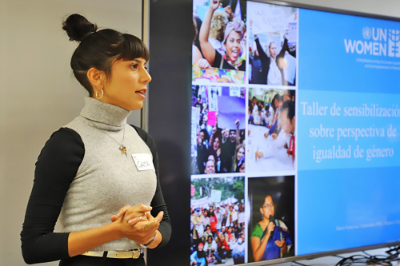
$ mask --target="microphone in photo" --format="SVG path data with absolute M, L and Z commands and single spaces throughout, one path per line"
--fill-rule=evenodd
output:
M 269 221 L 274 223 L 275 227 L 276 225 L 276 223 L 274 218 L 271 214 L 269 217 Z M 274 230 L 273 231 L 272 229 L 271 234 L 273 234 Z

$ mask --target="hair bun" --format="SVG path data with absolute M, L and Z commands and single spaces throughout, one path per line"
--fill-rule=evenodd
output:
M 66 31 L 70 41 L 75 41 L 80 42 L 84 36 L 88 34 L 88 33 L 92 33 L 97 31 L 97 25 L 90 22 L 84 17 L 82 15 L 76 14 L 72 14 L 63 22 L 63 26 L 62 29 Z

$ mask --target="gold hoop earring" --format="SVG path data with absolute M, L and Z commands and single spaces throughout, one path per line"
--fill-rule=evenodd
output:
M 102 89 L 101 90 L 101 94 L 99 98 L 99 91 L 96 91 L 95 96 L 97 99 L 101 99 L 103 97 L 104 93 Z

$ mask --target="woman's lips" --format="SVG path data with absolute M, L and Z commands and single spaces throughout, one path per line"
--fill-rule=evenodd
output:
M 148 89 L 143 89 L 141 90 L 135 91 L 136 95 L 137 94 L 144 99 L 146 98 L 145 94 L 147 90 Z

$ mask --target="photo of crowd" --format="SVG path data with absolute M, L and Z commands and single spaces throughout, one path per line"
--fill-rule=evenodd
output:
M 295 138 L 296 133 L 295 128 L 295 101 L 296 95 L 295 90 L 282 90 L 259 88 L 249 88 L 248 96 L 248 115 L 247 120 L 248 124 L 247 129 L 247 148 L 246 152 L 247 162 L 247 172 L 267 172 L 281 170 L 295 170 L 295 157 L 296 153 Z
M 298 24 L 298 9 L 289 7 L 285 7 L 252 2 L 249 2 L 248 7 L 249 33 L 249 66 L 248 75 L 250 84 L 263 84 L 277 86 L 296 86 L 296 75 L 297 61 L 296 57 Z
M 202 81 L 207 82 L 211 82 L 244 84 L 247 83 L 246 74 L 246 27 L 244 19 L 246 15 L 246 2 L 240 3 L 240 0 L 195 0 L 193 6 L 193 25 L 195 34 L 192 45 L 192 80 L 198 82 Z
M 251 212 L 249 219 L 248 232 L 249 237 L 248 250 L 248 262 L 277 259 L 280 258 L 294 256 L 294 252 L 295 234 L 294 230 L 295 204 L 295 195 L 294 176 L 277 176 L 273 177 L 248 178 L 248 201 Z
M 203 178 L 192 178 L 191 187 L 191 214 L 190 225 L 191 247 L 190 265 L 213 265 L 218 264 L 231 265 L 244 263 L 246 243 L 245 242 L 245 225 L 244 176 L 240 177 L 225 177 Z
M 245 169 L 245 127 L 246 123 L 245 104 L 245 89 L 236 87 L 192 85 L 192 114 L 191 145 L 192 167 L 192 174 L 209 174 L 239 172 L 244 173 Z

